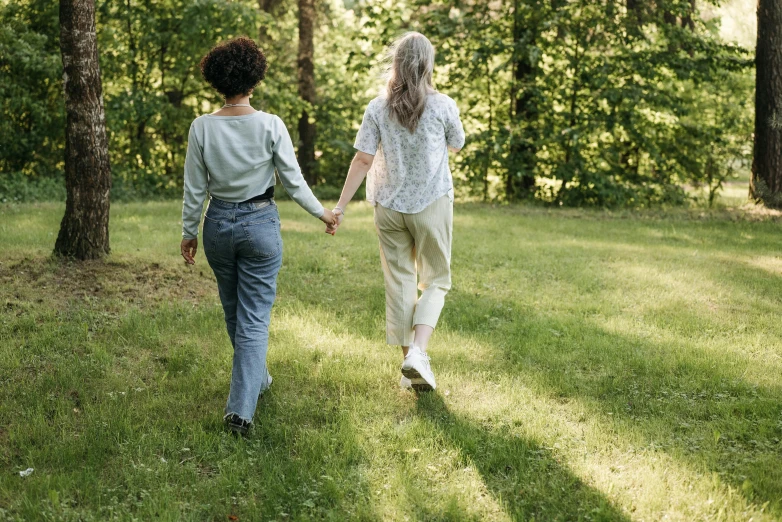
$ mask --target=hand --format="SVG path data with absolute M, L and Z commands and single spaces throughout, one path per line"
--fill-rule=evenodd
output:
M 336 208 L 331 212 L 334 214 L 335 218 L 334 224 L 327 226 L 325 232 L 333 236 L 335 235 L 338 228 L 341 224 L 344 218 L 344 213 L 340 208 Z
M 323 214 L 319 219 L 323 222 L 329 227 L 333 226 L 336 222 L 335 217 L 332 211 L 328 209 L 324 209 L 324 213 Z
M 185 260 L 186 264 L 193 265 L 195 264 L 194 256 L 196 255 L 198 243 L 197 237 L 193 239 L 183 239 L 181 243 L 181 254 Z

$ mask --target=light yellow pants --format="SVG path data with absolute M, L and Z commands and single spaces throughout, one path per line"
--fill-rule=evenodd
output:
M 406 214 L 375 205 L 375 223 L 379 237 L 381 260 L 384 273 L 386 296 L 386 331 L 388 344 L 407 346 L 413 341 L 413 327 L 418 324 L 436 327 L 444 302 L 445 296 L 451 287 L 450 266 L 452 236 L 453 204 L 449 196 L 445 195 L 431 204 L 422 211 L 415 214 Z M 422 292 L 419 298 L 418 289 Z

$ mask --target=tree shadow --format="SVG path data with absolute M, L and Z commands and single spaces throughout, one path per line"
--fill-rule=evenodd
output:
M 767 502 L 770 511 L 782 515 L 782 479 L 777 464 L 781 456 L 782 422 L 782 385 L 749 383 L 742 367 L 729 357 L 716 359 L 714 353 L 690 339 L 686 328 L 705 329 L 712 326 L 712 320 L 683 305 L 667 309 L 664 304 L 655 309 L 657 326 L 672 339 L 658 340 L 638 329 L 622 333 L 609 329 L 600 316 L 578 316 L 565 309 L 539 313 L 521 301 L 476 295 L 457 290 L 451 293 L 439 329 L 466 342 L 487 347 L 490 356 L 473 367 L 458 352 L 436 360 L 439 369 L 456 375 L 465 374 L 467 368 L 534 382 L 558 399 L 582 403 L 618 434 L 639 434 L 649 449 L 663 452 L 704 472 L 715 473 L 750 503 L 761 505 Z M 326 321 L 335 332 L 350 335 L 355 317 L 383 316 L 379 287 L 355 286 L 353 300 L 344 302 L 339 312 L 319 304 L 306 289 L 289 287 L 285 291 L 335 320 Z M 762 289 L 774 275 L 760 271 L 748 273 L 741 263 L 725 263 L 723 269 L 743 278 L 753 288 L 763 290 L 765 299 L 757 304 L 759 313 L 772 314 L 775 298 Z M 465 419 L 450 417 L 456 434 L 463 431 L 486 444 L 496 442 L 515 450 L 507 437 L 495 440 Z M 382 327 L 372 334 L 364 325 L 361 333 L 382 338 Z M 498 476 L 494 468 L 486 467 L 486 475 Z M 703 277 L 712 277 L 704 267 Z
M 448 443 L 459 450 L 462 465 L 477 469 L 486 487 L 513 520 L 581 520 L 624 521 L 631 520 L 599 491 L 585 483 L 566 468 L 553 453 L 538 443 L 515 434 L 511 427 L 484 426 L 450 411 L 439 393 L 427 393 L 419 396 L 416 406 L 417 415 L 436 429 Z M 433 512 L 424 495 L 409 494 L 414 501 L 414 511 L 426 520 L 465 520 L 455 509 Z
M 490 348 L 491 358 L 483 361 L 485 371 L 531 380 L 563 401 L 578 401 L 600 415 L 600 421 L 613 426 L 616 433 L 640 433 L 648 448 L 665 452 L 702 470 L 715 473 L 751 503 L 765 504 L 775 513 L 782 514 L 782 476 L 778 464 L 782 458 L 782 385 L 771 383 L 759 384 L 747 381 L 744 368 L 729 357 L 715 359 L 714 353 L 685 339 L 657 341 L 636 333 L 620 334 L 605 327 L 600 319 L 573 316 L 566 313 L 542 315 L 522 309 L 514 302 L 483 297 L 479 300 L 463 294 L 452 298 L 453 310 L 470 310 L 470 316 L 495 316 L 499 321 L 474 325 L 478 333 L 466 334 L 463 327 L 471 318 L 446 316 L 443 327 L 448 329 L 455 324 L 459 325 L 459 336 Z M 698 320 L 685 310 L 670 311 L 674 326 Z M 464 363 L 457 360 L 442 359 L 437 362 L 444 370 L 459 373 Z
M 655 220 L 639 224 L 617 220 L 615 227 L 564 224 L 556 220 L 549 226 L 542 216 L 533 216 L 538 227 L 526 229 L 487 213 L 466 215 L 457 235 L 479 226 L 481 233 L 455 245 L 471 245 L 454 253 L 454 288 L 448 298 L 439 329 L 456 340 L 485 347 L 489 356 L 472 369 L 532 382 L 562 401 L 582 404 L 622 441 L 641 439 L 649 450 L 659 451 L 697 471 L 715 474 L 750 504 L 770 503 L 767 509 L 782 516 L 782 475 L 777 464 L 782 458 L 782 386 L 761 373 L 746 375 L 751 361 L 737 350 L 718 355 L 710 346 L 709 337 L 716 339 L 740 327 L 753 328 L 773 342 L 763 328 L 770 328 L 782 305 L 782 280 L 777 273 L 748 265 L 751 255 L 776 255 L 777 224 Z M 322 304 L 313 289 L 290 284 L 283 288 L 294 300 L 327 313 L 332 330 L 347 334 L 361 317 L 361 333 L 371 339 L 382 339 L 382 322 L 370 319 L 383 316 L 381 273 L 373 267 L 371 274 L 356 262 L 357 281 L 351 280 L 351 299 L 342 301 L 337 312 Z M 344 238 L 361 254 L 361 262 L 377 264 L 376 251 L 361 247 L 374 234 L 361 230 Z M 544 288 L 551 280 L 562 288 L 561 302 L 538 305 L 535 299 L 499 286 L 504 283 L 520 292 L 542 291 L 552 300 L 551 290 Z M 456 375 L 465 375 L 465 358 L 456 351 L 449 358 L 437 358 L 437 366 Z M 327 285 L 345 284 L 343 273 L 317 273 Z M 638 308 L 625 311 L 621 302 L 624 294 L 639 294 Z M 614 282 L 618 272 L 627 267 L 635 269 L 624 274 L 627 281 Z M 490 278 L 497 288 L 481 288 Z M 658 272 L 669 279 L 654 281 Z M 298 276 L 310 269 L 302 264 Z M 730 296 L 720 302 L 723 291 Z
M 34 311 L 11 321 L 42 320 L 43 326 L 26 330 L 18 342 L 49 347 L 33 357 L 46 363 L 32 380 L 23 365 L 8 372 L 17 385 L 2 390 L 0 462 L 9 468 L 23 469 L 31 463 L 37 472 L 22 483 L 10 473 L 0 479 L 0 502 L 8 514 L 24 520 L 116 518 L 225 520 L 230 514 L 242 520 L 295 519 L 378 519 L 364 472 L 368 462 L 354 419 L 340 408 L 340 397 L 318 376 L 272 359 L 273 387 L 260 398 L 255 420 L 256 426 L 249 438 L 237 438 L 223 431 L 222 416 L 230 378 L 230 344 L 222 323 L 221 311 L 214 306 L 196 309 L 184 304 L 147 310 L 127 309 L 118 318 L 93 324 L 100 313 L 79 316 L 95 330 L 87 334 L 79 321 L 66 341 L 75 344 L 72 352 L 65 346 L 49 346 L 52 317 Z M 96 353 L 102 354 L 99 366 L 84 361 Z M 178 344 L 183 328 L 192 338 Z M 46 509 L 67 510 L 48 518 Z M 63 505 L 51 504 L 54 492 Z M 119 347 L 130 340 L 132 350 Z M 57 329 L 68 333 L 68 322 Z M 285 342 L 284 334 L 275 342 Z
M 406 432 L 405 412 L 396 407 L 372 407 L 378 415 L 394 415 L 402 421 L 401 425 L 391 422 L 395 430 L 379 437 L 391 437 L 391 445 L 376 450 L 381 455 L 389 451 L 402 458 L 393 458 L 397 463 L 389 472 L 403 475 L 402 483 L 406 489 L 404 501 L 396 503 L 396 508 L 401 509 L 414 520 L 481 520 L 485 512 L 476 512 L 458 492 L 465 484 L 457 470 L 451 470 L 445 477 L 424 479 L 420 468 L 410 466 L 411 455 L 402 450 L 410 440 L 430 448 L 426 455 L 439 457 L 442 452 L 458 453 L 456 468 L 475 468 L 493 504 L 514 520 L 604 520 L 624 521 L 629 519 L 598 490 L 588 485 L 578 477 L 549 449 L 537 442 L 521 436 L 506 425 L 483 424 L 451 412 L 438 394 L 424 394 L 414 403 L 414 415 L 424 424 Z M 324 368 L 324 374 L 316 379 L 306 378 L 307 387 L 313 386 L 324 400 L 321 413 L 308 415 L 327 419 L 333 414 L 329 405 L 340 388 L 349 385 L 351 395 L 382 401 L 386 392 L 378 389 L 378 379 L 386 381 L 385 372 L 369 374 L 360 372 L 350 380 L 332 381 Z M 296 312 L 304 315 L 313 330 L 332 323 L 328 319 L 334 309 L 298 305 Z M 292 329 L 285 334 L 304 346 L 310 343 L 308 334 Z M 288 371 L 297 375 L 291 380 L 296 387 L 302 387 L 301 371 L 292 368 Z M 375 438 L 364 441 L 365 452 L 374 452 Z M 311 362 L 294 362 L 304 368 L 312 366 Z M 317 349 L 312 352 L 313 360 L 321 361 Z M 339 353 L 338 358 L 352 357 L 350 353 Z M 346 338 L 355 339 L 349 332 L 341 332 Z M 438 462 L 419 462 L 424 467 Z M 336 366 L 347 362 L 327 363 Z M 453 480 L 457 483 L 450 486 L 445 485 Z M 405 436 L 412 437 L 407 440 L 398 439 Z M 386 425 L 381 419 L 379 426 Z M 407 447 L 414 452 L 419 450 Z

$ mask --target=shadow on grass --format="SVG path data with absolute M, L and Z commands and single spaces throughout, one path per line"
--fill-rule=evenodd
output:
M 649 449 L 661 450 L 698 468 L 716 473 L 751 503 L 765 504 L 776 514 L 782 514 L 782 473 L 778 466 L 782 453 L 782 385 L 747 383 L 744 366 L 691 340 L 657 341 L 632 333 L 624 335 L 606 329 L 599 318 L 580 318 L 565 314 L 539 315 L 521 311 L 514 302 L 461 295 L 452 300 L 452 310 L 470 311 L 458 317 L 447 316 L 443 326 L 459 324 L 461 336 L 489 347 L 494 359 L 484 361 L 484 370 L 530 380 L 553 392 L 554 396 L 567 401 L 579 401 L 600 415 L 601 422 L 613 425 L 615 433 L 639 433 Z M 665 320 L 677 325 L 699 319 L 687 310 L 668 310 Z M 463 373 L 463 364 L 443 359 L 438 365 L 450 372 Z M 498 322 L 478 324 L 474 318 L 490 314 L 500 318 Z M 463 334 L 472 328 L 482 333 Z
M 458 449 L 466 465 L 476 467 L 487 488 L 514 521 L 543 520 L 549 521 L 568 520 L 625 521 L 629 519 L 597 490 L 589 486 L 571 472 L 549 451 L 533 441 L 521 438 L 501 427 L 483 426 L 450 411 L 438 393 L 420 394 L 416 408 L 417 414 L 435 428 L 446 441 Z M 426 499 L 419 496 L 418 511 L 423 512 L 425 520 L 463 520 L 458 516 L 428 512 Z
M 702 289 L 684 279 L 679 300 L 665 298 L 656 306 L 646 307 L 640 319 L 644 328 L 636 328 L 639 318 L 616 308 L 610 312 L 628 320 L 628 332 L 610 331 L 603 317 L 555 307 L 540 314 L 531 304 L 535 300 L 524 296 L 517 300 L 493 298 L 489 292 L 479 297 L 457 289 L 449 295 L 440 328 L 464 339 L 487 347 L 492 357 L 471 367 L 463 360 L 438 358 L 434 364 L 451 373 L 465 375 L 467 368 L 531 381 L 563 401 L 579 401 L 620 439 L 642 440 L 650 450 L 661 451 L 701 472 L 714 473 L 752 504 L 765 504 L 774 513 L 782 516 L 782 473 L 778 465 L 782 448 L 782 387 L 771 384 L 757 385 L 748 381 L 743 369 L 752 362 L 748 357 L 715 354 L 702 334 L 712 328 L 716 337 L 744 318 L 740 315 L 711 315 L 693 307 L 692 297 Z M 612 264 L 595 264 L 598 260 L 614 258 L 637 264 L 640 270 L 669 270 L 670 264 L 691 255 L 693 248 L 701 248 L 704 254 L 715 254 L 731 242 L 733 229 L 717 223 L 676 223 L 675 235 L 684 231 L 690 236 L 668 237 L 659 234 L 654 221 L 636 235 L 628 228 L 608 237 L 591 228 L 578 237 L 580 245 L 567 243 L 577 235 L 554 230 L 535 231 L 550 237 L 544 242 L 538 235 L 524 240 L 542 247 L 551 257 L 566 260 L 554 268 L 517 248 L 513 241 L 503 242 L 499 258 L 508 253 L 511 267 L 525 270 L 520 277 L 531 278 L 530 270 L 549 270 L 568 286 L 564 299 L 595 295 L 594 311 L 611 304 L 612 294 L 603 294 L 603 282 L 614 277 Z M 322 291 L 290 282 L 282 289 L 291 302 L 327 315 L 330 329 L 348 335 L 361 334 L 371 339 L 381 339 L 383 310 L 382 277 L 378 268 L 375 280 L 363 272 L 352 283 L 350 299 L 342 300 L 337 308 L 322 303 Z M 676 268 L 686 268 L 686 275 L 730 290 L 729 306 L 754 302 L 753 312 L 770 317 L 779 309 L 782 279 L 762 269 L 750 269 L 740 260 L 710 257 L 697 261 L 687 260 Z M 492 464 L 507 452 L 521 458 L 541 448 L 452 414 L 434 404 L 434 423 L 441 411 L 439 429 L 475 461 L 491 490 L 508 503 L 502 470 Z M 473 264 L 471 273 L 463 266 L 462 276 L 477 277 L 475 266 L 491 267 L 497 261 L 478 248 L 462 254 Z M 330 272 L 327 260 L 316 266 L 319 286 L 338 288 L 345 283 L 342 274 Z M 521 496 L 508 506 L 512 513 L 535 513 L 535 507 L 547 509 L 549 499 L 544 494 L 528 506 Z M 578 480 L 556 463 L 554 456 L 543 450 L 543 462 L 552 462 L 556 481 Z M 581 493 L 581 484 L 575 494 L 586 495 L 586 504 L 601 510 L 599 494 Z M 527 478 L 517 469 L 534 470 L 533 464 L 523 462 L 510 471 L 518 481 Z M 757 252 L 768 253 L 771 229 L 765 226 L 759 233 L 765 243 Z M 289 263 L 289 269 L 307 273 L 310 260 Z M 673 341 L 656 340 L 654 330 Z M 587 266 L 578 266 L 579 258 L 594 262 Z M 470 446 L 469 440 L 479 441 L 478 450 Z M 696 235 L 712 233 L 704 242 Z M 651 263 L 648 256 L 663 256 Z M 471 455 L 486 452 L 486 459 Z M 570 513 L 575 517 L 584 514 L 577 510 Z
M 118 318 L 97 323 L 101 310 L 77 310 L 78 323 L 44 310 L 32 310 L 20 316 L 0 316 L 12 328 L 18 324 L 16 343 L 41 348 L 38 352 L 20 354 L 20 363 L 7 376 L 14 385 L 0 389 L 0 467 L 7 470 L 34 467 L 36 472 L 23 480 L 12 472 L 0 475 L 0 502 L 6 514 L 23 520 L 162 519 L 223 520 L 231 514 L 242 520 L 277 519 L 377 520 L 363 469 L 369 464 L 357 437 L 355 421 L 339 407 L 339 394 L 323 394 L 324 383 L 310 373 L 284 364 L 271 367 L 276 379 L 271 390 L 261 398 L 255 419 L 257 426 L 250 439 L 238 439 L 224 432 L 220 416 L 230 381 L 230 345 L 217 307 L 193 308 L 187 305 L 155 306 L 151 310 L 125 309 Z M 26 366 L 40 360 L 49 361 L 29 377 Z M 187 331 L 189 339 L 182 341 L 181 331 Z
M 102 487 L 123 488 L 133 494 L 162 488 L 160 476 L 147 470 L 123 471 L 122 466 L 159 463 L 159 454 L 186 446 L 199 457 L 164 472 L 170 483 L 184 478 L 195 486 L 188 492 L 169 490 L 167 501 L 200 503 L 213 497 L 215 505 L 192 513 L 221 516 L 232 492 L 251 499 L 267 513 L 286 512 L 294 518 L 324 518 L 330 513 L 346 512 L 358 504 L 368 507 L 356 517 L 376 518 L 360 469 L 368 458 L 355 439 L 354 420 L 339 413 L 337 392 L 323 392 L 324 383 L 305 372 L 274 368 L 275 388 L 260 406 L 257 419 L 263 428 L 247 442 L 216 436 L 225 389 L 208 383 L 206 392 L 192 393 L 215 376 L 174 365 L 168 381 L 147 383 L 158 395 L 181 394 L 164 400 L 150 396 L 99 405 L 101 396 L 118 382 L 77 360 L 80 354 L 67 355 L 63 346 L 58 374 L 42 368 L 45 378 L 23 388 L 28 397 L 9 392 L 0 419 L 5 431 L 0 439 L 13 447 L 1 464 L 24 469 L 25 458 L 33 456 L 38 471 L 25 482 L 31 511 L 53 486 L 66 494 L 98 480 Z M 617 434 L 640 433 L 649 446 L 707 471 L 713 471 L 751 502 L 766 503 L 779 515 L 782 480 L 779 471 L 782 399 L 779 387 L 748 384 L 740 368 L 686 341 L 667 343 L 607 330 L 598 317 L 578 316 L 555 310 L 546 315 L 534 313 L 529 299 L 501 300 L 455 291 L 449 298 L 442 321 L 443 330 L 487 347 L 492 356 L 474 369 L 528 380 L 566 400 L 580 401 Z M 557 512 L 552 505 L 564 501 L 566 518 L 623 518 L 598 492 L 580 482 L 546 449 L 496 428 L 449 412 L 437 395 L 421 400 L 417 410 L 478 469 L 491 493 L 516 517 Z M 350 285 L 352 298 L 329 304 L 321 302 L 331 277 L 329 259 L 320 264 L 308 260 L 299 263 L 299 272 L 324 270 L 311 278 L 317 289 L 291 280 L 282 290 L 285 297 L 327 315 L 330 328 L 355 335 L 356 327 L 369 338 L 381 339 L 383 330 L 371 331 L 383 316 L 382 277 L 376 261 L 370 287 L 334 277 L 334 289 Z M 712 261 L 696 271 L 699 276 L 741 291 L 743 300 L 762 297 L 758 310 L 768 315 L 777 310 L 779 277 L 727 261 L 717 278 Z M 563 241 L 576 235 L 548 230 L 551 241 L 544 245 L 538 236 L 527 241 L 545 247 L 552 258 L 566 257 L 573 247 L 588 253 L 591 238 L 594 258 L 619 253 L 625 261 L 652 249 L 648 235 L 633 239 L 628 230 L 608 238 L 588 229 L 583 246 L 574 247 Z M 695 312 L 679 306 L 661 310 L 659 329 L 676 334 L 676 322 L 708 326 Z M 39 326 L 32 301 L 29 314 L 8 321 L 10 326 L 21 325 L 42 359 L 51 358 L 51 350 L 43 351 L 48 338 L 35 339 Z M 550 270 L 572 283 L 572 291 L 605 299 L 600 292 L 578 284 L 586 269 L 567 264 Z M 184 308 L 167 318 L 150 313 L 145 322 L 167 321 L 160 330 L 178 336 L 190 312 Z M 656 243 L 684 255 L 700 244 L 692 238 L 663 238 Z M 64 459 L 55 455 L 59 449 L 75 458 L 84 456 L 92 468 L 63 473 Z M 66 397 L 72 386 L 82 398 L 83 421 L 62 421 L 75 405 Z M 437 358 L 436 366 L 467 377 L 470 371 L 456 359 Z M 10 498 L 19 477 L 0 478 L 0 505 Z M 721 230 L 707 244 L 713 252 L 732 238 L 732 230 Z M 75 343 L 92 343 L 91 332 L 76 332 L 81 323 L 73 323 Z M 108 345 L 101 371 L 110 372 L 117 356 Z M 446 518 L 448 513 L 430 513 L 420 496 L 418 508 L 424 518 Z M 530 254 L 517 253 L 512 269 L 527 269 Z M 476 248 L 470 255 L 479 264 L 489 256 Z M 108 426 L 102 426 L 99 414 L 117 416 Z M 19 425 L 14 419 L 31 419 L 34 431 Z M 44 408 L 31 402 L 42 397 L 53 397 Z M 91 497 L 94 506 L 103 506 L 109 498 Z M 212 401 L 179 409 L 192 399 Z M 68 437 L 69 429 L 85 435 L 77 441 Z M 517 246 L 509 242 L 499 253 L 501 257 Z M 164 342 L 143 348 L 169 350 Z M 626 243 L 647 247 L 621 250 Z M 69 371 L 77 377 L 59 381 Z M 376 260 L 376 244 L 373 240 L 371 257 Z M 131 513 L 144 514 L 134 503 Z
M 778 465 L 782 449 L 782 385 L 748 383 L 744 367 L 752 361 L 739 355 L 720 357 L 697 335 L 711 325 L 712 320 L 698 315 L 683 302 L 659 309 L 654 327 L 674 341 L 661 341 L 634 328 L 626 334 L 609 330 L 600 316 L 578 316 L 567 311 L 552 310 L 546 316 L 519 302 L 457 292 L 450 294 L 440 327 L 466 340 L 486 346 L 494 356 L 471 369 L 530 380 L 565 401 L 580 401 L 616 433 L 640 435 L 648 449 L 663 452 L 704 472 L 715 473 L 750 503 L 758 506 L 768 503 L 767 510 L 782 515 L 782 473 Z M 377 305 L 377 288 L 356 286 L 352 302 L 345 302 L 337 317 L 333 309 L 315 304 L 305 289 L 287 288 L 288 293 L 336 320 L 328 322 L 333 329 L 349 334 L 352 316 L 382 315 L 384 310 Z M 523 443 L 491 436 L 490 430 L 443 412 L 441 427 L 455 438 L 455 444 L 473 437 L 489 449 L 493 443 L 506 448 L 492 453 L 499 458 L 505 450 L 524 456 L 528 452 Z M 779 278 L 760 270 L 747 272 L 744 265 L 727 263 L 723 269 L 761 292 L 765 298 L 758 306 L 761 313 L 769 314 L 774 308 L 774 298 L 768 294 L 767 283 L 780 284 Z M 470 365 L 457 358 L 437 358 L 436 366 L 453 374 L 465 374 Z M 487 483 L 500 484 L 500 474 L 487 459 L 481 460 Z M 512 512 L 529 512 L 519 504 Z M 683 331 L 688 323 L 693 331 Z M 707 266 L 702 275 L 709 278 Z M 446 411 L 443 405 L 433 411 Z

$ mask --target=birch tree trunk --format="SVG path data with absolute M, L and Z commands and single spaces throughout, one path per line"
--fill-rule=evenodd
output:
M 99 258 L 109 253 L 109 217 L 111 178 L 96 36 L 94 0 L 61 0 L 59 9 L 60 29 L 60 43 L 62 60 L 66 114 L 65 176 L 67 193 L 66 208 L 54 249 L 55 254 L 76 258 L 82 260 Z

